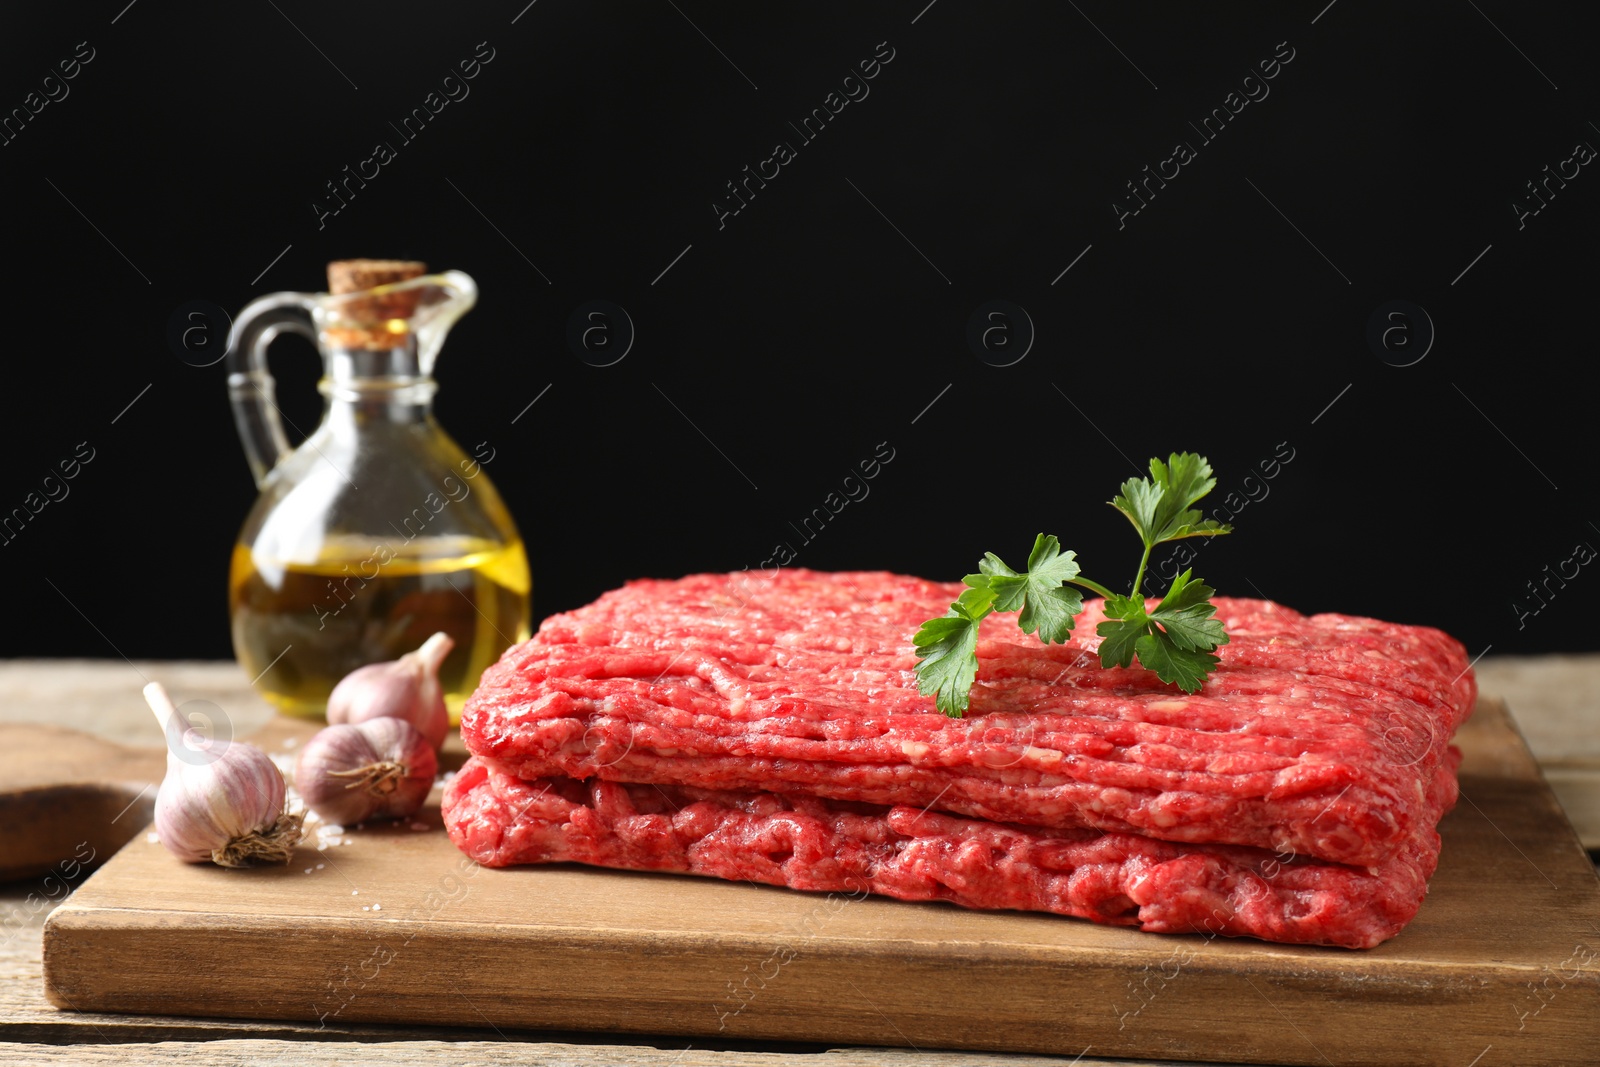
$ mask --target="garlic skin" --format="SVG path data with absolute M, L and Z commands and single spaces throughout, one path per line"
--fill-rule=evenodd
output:
M 394 661 L 369 664 L 350 673 L 335 686 L 327 701 L 327 721 L 334 725 L 359 723 L 379 718 L 394 718 L 408 722 L 424 735 L 436 751 L 441 746 L 450 728 L 448 713 L 438 679 L 439 666 L 454 647 L 454 640 L 445 632 L 437 632 L 417 649 Z
M 206 742 L 189 730 L 174 742 L 173 736 L 180 726 L 177 709 L 159 683 L 150 683 L 143 692 L 169 737 L 168 768 L 157 795 L 154 818 L 156 831 L 167 850 L 186 862 L 212 862 L 225 867 L 242 867 L 259 863 L 288 862 L 302 835 L 303 816 L 285 813 L 286 787 L 281 771 L 261 749 L 244 742 Z M 188 755 L 181 759 L 174 746 L 183 746 Z
M 437 769 L 437 758 L 434 747 L 422 733 L 401 718 L 379 717 L 361 722 L 331 725 L 320 731 L 304 745 L 296 761 L 295 786 L 309 808 L 329 822 L 347 825 L 373 820 L 411 816 L 421 807 L 430 792 Z

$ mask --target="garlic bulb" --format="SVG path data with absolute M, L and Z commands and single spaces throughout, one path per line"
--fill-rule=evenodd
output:
M 345 825 L 381 818 L 397 818 L 411 815 L 421 807 L 433 785 L 438 762 L 433 746 L 413 725 L 399 718 L 381 717 L 358 723 L 329 725 L 308 741 L 297 759 L 294 784 L 308 806 L 326 820 Z
M 143 692 L 168 738 L 168 768 L 156 799 L 154 821 L 160 840 L 171 853 L 188 862 L 211 861 L 224 867 L 241 867 L 257 863 L 288 862 L 302 835 L 302 815 L 285 813 L 286 788 L 282 773 L 262 750 L 245 742 L 205 740 L 193 731 L 184 731 L 176 708 L 160 683 L 149 683 Z
M 404 720 L 421 732 L 437 751 L 450 728 L 448 714 L 438 679 L 439 666 L 455 645 L 447 633 L 437 632 L 420 647 L 397 660 L 366 665 L 350 673 L 335 686 L 327 701 L 327 719 L 330 724 L 353 724 L 384 717 Z

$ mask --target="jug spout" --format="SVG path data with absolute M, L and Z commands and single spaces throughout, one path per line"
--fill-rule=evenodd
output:
M 329 265 L 330 293 L 318 299 L 311 310 L 323 352 L 339 349 L 363 351 L 389 350 L 414 346 L 419 375 L 429 377 L 445 337 L 458 318 L 474 306 L 478 290 L 471 277 L 457 270 L 428 275 L 421 273 L 422 265 L 389 261 L 341 261 Z M 405 272 L 406 276 L 376 284 L 365 284 L 373 278 Z
M 421 262 L 383 260 L 345 260 L 328 264 L 330 292 L 319 294 L 284 292 L 261 297 L 246 307 L 233 324 L 226 361 L 230 397 L 236 424 L 258 487 L 290 451 L 275 400 L 273 379 L 267 365 L 267 348 L 282 332 L 296 333 L 317 343 L 329 378 L 371 374 L 427 381 L 450 327 L 476 303 L 477 289 L 471 277 L 457 270 L 425 275 Z

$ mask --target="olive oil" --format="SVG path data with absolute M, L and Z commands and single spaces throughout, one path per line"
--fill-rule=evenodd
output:
M 392 660 L 420 646 L 433 633 L 444 630 L 456 643 L 440 670 L 440 679 L 453 724 L 482 673 L 509 645 L 528 638 L 531 583 L 522 542 L 500 543 L 463 535 L 390 541 L 345 536 L 328 538 L 313 562 L 276 560 L 239 543 L 234 547 L 229 586 L 234 647 L 238 661 L 264 697 L 285 713 L 307 717 L 322 717 L 330 690 L 349 672 L 368 663 Z

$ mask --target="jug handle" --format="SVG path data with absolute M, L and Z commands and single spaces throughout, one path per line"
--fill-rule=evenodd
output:
M 235 422 L 256 486 L 260 488 L 270 473 L 291 450 L 283 429 L 281 412 L 275 401 L 275 383 L 267 366 L 267 349 L 281 333 L 296 333 L 317 344 L 317 334 L 310 314 L 315 299 L 302 293 L 284 292 L 260 297 L 246 307 L 232 325 L 226 357 L 229 395 Z

